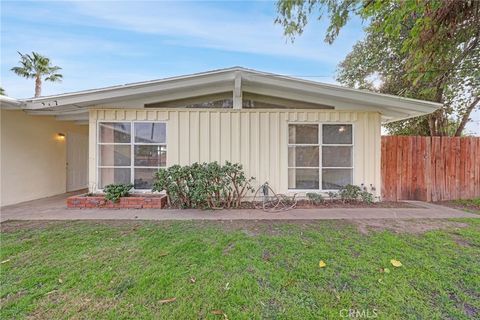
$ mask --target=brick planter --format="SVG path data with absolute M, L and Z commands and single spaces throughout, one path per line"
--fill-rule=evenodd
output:
M 94 196 L 78 195 L 67 198 L 67 208 L 77 208 L 81 209 L 98 208 L 103 208 L 130 209 L 155 208 L 159 209 L 163 208 L 166 204 L 166 195 L 152 196 L 138 196 L 122 197 L 118 202 L 114 203 L 105 199 L 103 196 Z

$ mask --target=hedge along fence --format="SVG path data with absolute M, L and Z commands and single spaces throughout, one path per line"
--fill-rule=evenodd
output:
M 391 201 L 404 200 L 438 201 L 444 200 L 465 199 L 480 197 L 480 137 L 431 137 L 409 136 L 383 136 L 381 150 L 382 158 L 381 162 L 382 182 L 382 199 Z

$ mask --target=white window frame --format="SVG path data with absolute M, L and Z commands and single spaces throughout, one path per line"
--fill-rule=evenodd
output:
M 322 170 L 325 169 L 348 169 L 352 171 L 352 178 L 350 183 L 353 184 L 354 176 L 354 167 L 355 125 L 353 122 L 306 122 L 288 121 L 287 124 L 287 130 L 286 134 L 287 142 L 287 184 L 288 182 L 288 169 L 319 169 L 319 189 L 294 189 L 288 188 L 288 192 L 301 192 L 299 193 L 308 192 L 338 192 L 338 189 L 322 189 L 322 179 L 323 181 Z M 319 146 L 319 162 L 318 167 L 290 167 L 288 164 L 288 148 L 296 146 Z M 333 147 L 338 146 L 351 147 L 352 163 L 351 167 L 323 167 L 322 163 L 323 153 L 323 146 L 331 146 Z M 291 144 L 289 141 L 289 125 L 318 125 L 318 144 Z M 323 125 L 350 125 L 352 128 L 352 144 L 323 144 Z
M 119 168 L 130 169 L 130 183 L 134 186 L 135 174 L 135 169 L 155 169 L 164 168 L 168 165 L 156 167 L 140 166 L 135 166 L 135 145 L 156 145 L 163 146 L 166 151 L 166 158 L 168 162 L 168 151 L 167 142 L 168 130 L 166 121 L 148 120 L 98 120 L 96 124 L 97 133 L 96 134 L 96 172 L 96 184 L 98 193 L 104 190 L 99 187 L 100 169 L 107 168 Z M 100 166 L 100 145 L 127 145 L 131 147 L 130 153 L 131 161 L 129 166 Z M 135 123 L 156 123 L 165 124 L 165 128 L 166 134 L 165 139 L 165 143 L 139 143 L 135 142 Z M 130 123 L 130 143 L 120 143 L 100 142 L 100 123 Z M 140 193 L 147 193 L 151 192 L 151 189 L 138 189 L 132 188 L 133 191 Z

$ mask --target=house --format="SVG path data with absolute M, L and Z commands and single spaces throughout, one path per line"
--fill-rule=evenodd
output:
M 275 191 L 280 193 L 336 190 L 341 186 L 349 183 L 374 187 L 378 197 L 380 188 L 381 124 L 430 113 L 439 108 L 441 104 L 358 90 L 235 67 L 190 75 L 36 98 L 21 100 L 1 97 L 1 204 L 6 205 L 84 188 L 96 193 L 109 183 L 133 183 L 137 191 L 149 191 L 153 174 L 158 168 L 197 162 L 223 161 L 241 162 L 248 176 L 255 176 L 257 185 L 268 181 Z

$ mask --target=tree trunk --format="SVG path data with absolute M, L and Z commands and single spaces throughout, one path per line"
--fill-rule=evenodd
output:
M 436 120 L 435 113 L 428 115 L 428 121 L 430 133 L 430 136 L 436 136 L 437 134 L 436 124 Z
M 471 113 L 475 107 L 480 101 L 480 96 L 477 96 L 474 100 L 468 107 L 465 113 L 462 117 L 462 119 L 455 133 L 456 138 L 457 137 L 461 136 L 462 133 L 469 119 Z
M 38 75 L 35 79 L 35 97 L 40 97 L 41 95 L 41 90 L 42 82 L 40 77 Z
M 444 135 L 445 127 L 444 129 L 445 124 L 443 112 L 443 107 L 430 114 L 428 120 L 430 131 L 430 136 L 439 136 Z M 443 103 L 443 91 L 444 79 L 438 83 L 436 87 L 436 91 L 434 101 L 439 103 Z

